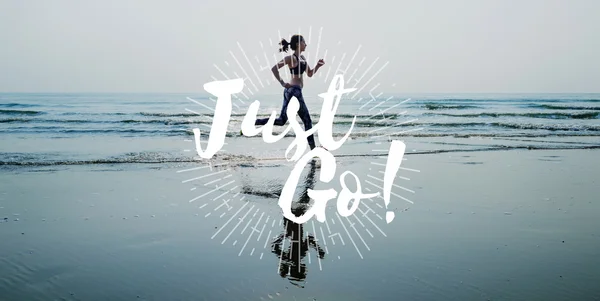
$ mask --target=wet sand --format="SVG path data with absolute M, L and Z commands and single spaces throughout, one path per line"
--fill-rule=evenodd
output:
M 388 225 L 374 213 L 384 217 L 383 199 L 364 200 L 360 208 L 372 208 L 371 222 L 361 215 L 339 220 L 332 209 L 328 213 L 329 232 L 327 226 L 319 223 L 302 225 L 303 240 L 309 245 L 302 261 L 302 281 L 290 281 L 291 273 L 280 276 L 282 256 L 271 249 L 271 243 L 286 230 L 274 196 L 289 174 L 290 167 L 283 164 L 237 164 L 229 179 L 235 179 L 245 200 L 230 202 L 215 210 L 221 199 L 211 202 L 212 194 L 189 203 L 192 198 L 211 191 L 214 184 L 205 182 L 182 182 L 192 177 L 190 172 L 177 172 L 199 166 L 192 163 L 170 164 L 127 164 L 23 168 L 3 171 L 0 175 L 0 235 L 2 242 L 0 257 L 0 300 L 262 300 L 576 300 L 600 300 L 597 283 L 600 278 L 600 230 L 598 192 L 600 169 L 597 150 L 512 150 L 406 155 L 405 167 L 421 171 L 398 174 L 411 180 L 398 179 L 395 183 L 413 190 L 415 194 L 394 188 L 394 192 L 413 200 L 414 205 L 393 197 L 389 208 L 396 211 L 396 219 Z M 338 171 L 351 170 L 365 183 L 372 159 L 343 157 L 338 159 Z M 279 248 L 294 270 L 298 258 L 287 243 Z M 319 262 L 317 249 L 308 244 L 310 235 L 325 252 Z M 261 225 L 266 225 L 259 242 L 252 238 L 258 235 Z M 318 168 L 314 189 L 327 187 L 318 181 Z M 239 221 L 241 225 L 226 239 L 226 235 Z M 301 195 L 304 182 L 300 182 L 297 194 Z M 311 172 L 307 166 L 303 178 Z

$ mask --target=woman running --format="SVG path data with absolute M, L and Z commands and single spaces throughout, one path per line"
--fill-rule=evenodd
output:
M 318 61 L 314 69 L 311 69 L 303 55 L 301 54 L 306 48 L 306 44 L 304 38 L 300 35 L 293 35 L 289 43 L 283 38 L 280 44 L 283 47 L 278 51 L 283 52 L 287 52 L 289 47 L 293 50 L 293 54 L 287 56 L 272 68 L 272 72 L 279 83 L 284 87 L 283 100 L 283 107 L 279 117 L 274 121 L 274 125 L 281 126 L 285 125 L 288 121 L 287 110 L 288 103 L 292 97 L 296 97 L 299 103 L 299 108 L 298 113 L 304 125 L 306 132 L 312 128 L 312 121 L 309 112 L 302 95 L 303 81 L 303 73 L 306 72 L 307 76 L 311 77 L 325 64 L 322 58 Z M 280 78 L 279 69 L 286 65 L 290 68 L 291 80 L 288 84 Z M 311 150 L 315 148 L 315 144 L 314 135 L 312 134 L 306 138 Z M 268 122 L 269 118 L 256 119 L 255 125 L 264 125 Z

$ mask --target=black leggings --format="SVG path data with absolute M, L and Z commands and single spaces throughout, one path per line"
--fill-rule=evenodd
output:
M 287 109 L 289 102 L 292 97 L 296 97 L 299 103 L 299 109 L 298 113 L 304 125 L 306 132 L 312 128 L 312 121 L 309 112 L 302 95 L 302 91 L 301 87 L 297 86 L 293 86 L 285 89 L 283 94 L 284 98 L 283 103 L 283 107 L 279 117 L 274 121 L 274 125 L 281 126 L 285 125 L 288 122 Z M 312 133 L 307 139 L 311 150 L 315 148 L 315 143 L 314 136 Z M 261 119 L 257 119 L 254 125 L 264 125 L 268 122 L 269 118 L 265 118 Z

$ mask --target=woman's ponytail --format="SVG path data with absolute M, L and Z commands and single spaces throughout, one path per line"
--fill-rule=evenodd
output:
M 284 39 L 282 39 L 282 41 L 278 44 L 282 46 L 279 50 L 281 52 L 287 52 L 290 44 Z

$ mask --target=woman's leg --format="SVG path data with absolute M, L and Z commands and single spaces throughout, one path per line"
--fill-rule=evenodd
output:
M 282 126 L 285 125 L 288 119 L 287 114 L 287 108 L 291 97 L 291 93 L 288 92 L 288 89 L 284 89 L 283 97 L 284 95 L 283 106 L 280 115 L 274 122 L 274 125 L 278 126 Z M 262 119 L 258 119 L 255 121 L 255 125 L 264 125 L 268 123 L 269 118 L 264 118 Z
M 304 125 L 306 132 L 312 128 L 312 121 L 307 107 L 303 98 L 302 93 L 300 88 L 293 88 L 293 95 L 298 99 L 299 103 L 299 108 L 298 113 Z M 315 148 L 314 134 L 307 137 L 308 143 L 311 150 Z

